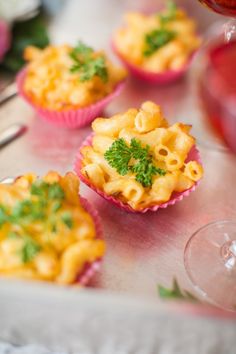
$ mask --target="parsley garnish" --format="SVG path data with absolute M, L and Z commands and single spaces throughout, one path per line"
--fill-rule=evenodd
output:
M 61 201 L 57 200 L 56 200 L 52 206 L 52 210 L 53 212 L 57 212 L 61 207 L 62 205 Z
M 73 228 L 73 221 L 71 213 L 67 211 L 60 213 L 60 210 L 63 204 L 63 200 L 65 197 L 65 192 L 59 183 L 48 183 L 41 180 L 37 180 L 31 185 L 30 192 L 30 198 L 16 202 L 12 208 L 0 205 L 0 227 L 6 223 L 9 223 L 13 228 L 9 230 L 7 237 L 13 239 L 19 237 L 23 243 L 22 249 L 18 253 L 23 263 L 31 262 L 38 252 L 40 252 L 42 248 L 40 244 L 30 234 L 31 226 L 34 222 L 43 221 L 41 227 L 43 226 L 47 235 L 49 228 L 52 234 L 57 234 L 59 225 L 63 222 L 68 228 Z
M 104 57 L 102 56 L 96 57 L 92 48 L 86 46 L 83 42 L 79 41 L 76 47 L 71 51 L 70 56 L 73 61 L 73 64 L 70 70 L 73 73 L 79 73 L 81 82 L 87 81 L 96 76 L 100 77 L 103 82 L 107 82 L 108 78 L 108 73 Z
M 162 25 L 164 25 L 168 22 L 172 21 L 176 18 L 177 12 L 177 6 L 174 1 L 170 0 L 168 1 L 167 2 L 166 11 L 164 11 L 164 13 L 160 15 L 160 20 Z
M 145 35 L 145 47 L 143 52 L 144 56 L 151 56 L 154 52 L 162 47 L 174 39 L 176 35 L 174 31 L 166 30 L 168 29 L 160 28 L 162 29 L 157 29 Z
M 63 189 L 58 183 L 54 183 L 50 184 L 45 182 L 41 180 L 36 180 L 32 185 L 30 190 L 32 198 L 26 199 L 16 202 L 12 209 L 6 209 L 6 207 L 0 204 L 0 227 L 6 223 L 17 225 L 23 229 L 31 223 L 35 221 L 39 221 L 44 220 L 47 225 L 46 218 L 47 220 L 48 210 L 51 201 L 50 209 L 54 214 L 61 208 L 63 199 L 65 198 L 65 194 Z
M 192 294 L 185 290 L 181 290 L 179 285 L 176 279 L 174 278 L 173 282 L 172 289 L 169 289 L 164 287 L 160 285 L 158 285 L 158 291 L 159 295 L 162 299 L 179 300 L 198 301 Z
M 65 195 L 65 194 L 62 188 L 58 183 L 54 183 L 50 184 L 40 180 L 38 180 L 34 182 L 31 187 L 31 194 L 43 198 L 48 199 L 46 198 L 52 199 L 56 199 L 63 200 Z
M 48 184 L 47 183 L 40 180 L 36 180 L 31 186 L 31 194 L 39 197 L 46 197 L 48 186 Z
M 62 188 L 59 184 L 55 183 L 53 184 L 49 184 L 48 191 L 48 198 L 51 199 L 63 200 L 65 196 L 65 194 Z
M 71 58 L 75 60 L 76 61 L 80 56 L 81 60 L 87 61 L 86 60 L 92 55 L 93 51 L 93 49 L 85 44 L 81 41 L 78 41 L 78 43 L 76 47 L 75 46 L 73 50 L 70 54 Z
M 14 207 L 10 216 L 9 217 L 9 221 L 10 221 L 14 224 L 16 224 L 28 222 L 45 219 L 46 215 L 45 210 L 45 201 L 41 200 L 34 201 L 27 199 L 24 200 L 19 202 L 14 206 Z
M 70 229 L 73 227 L 73 223 L 72 216 L 70 212 L 67 211 L 65 212 L 61 215 L 61 219 L 66 226 Z
M 123 176 L 127 174 L 129 170 L 129 162 L 132 156 L 132 153 L 130 147 L 128 146 L 123 138 L 120 138 L 113 142 L 113 143 L 110 148 L 106 151 L 104 156 L 110 165 L 112 167 L 116 169 L 119 174 Z
M 36 255 L 41 250 L 41 246 L 32 239 L 29 237 L 25 237 L 25 241 L 20 254 L 21 254 L 21 258 L 23 263 L 27 263 L 33 260 L 33 259 Z
M 167 44 L 175 38 L 176 34 L 174 31 L 168 30 L 165 26 L 168 22 L 172 21 L 176 18 L 177 12 L 177 7 L 175 3 L 173 1 L 169 0 L 167 3 L 166 9 L 162 14 L 157 16 L 160 18 L 161 28 L 156 29 L 146 34 L 145 38 L 145 42 L 143 54 L 147 57 L 150 56 L 156 51 Z
M 150 147 L 147 145 L 144 147 L 142 147 L 140 142 L 134 138 L 131 141 L 130 146 L 128 146 L 123 138 L 121 138 L 116 140 L 106 152 L 105 151 L 104 157 L 112 167 L 116 169 L 118 173 L 122 175 L 126 175 L 130 171 L 136 174 L 136 180 L 140 183 L 145 187 L 151 187 L 152 183 L 152 177 L 157 174 L 161 175 L 165 175 L 167 173 L 162 169 L 158 168 L 154 166 L 152 161 L 152 157 L 149 151 Z M 130 160 L 132 159 L 136 160 L 134 164 L 130 166 Z

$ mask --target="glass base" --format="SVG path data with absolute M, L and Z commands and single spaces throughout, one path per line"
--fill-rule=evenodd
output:
M 207 225 L 206 225 L 193 234 L 186 246 L 184 257 L 185 267 L 190 279 L 198 293 L 207 301 L 224 309 L 232 311 L 236 311 L 236 221 L 218 221 Z

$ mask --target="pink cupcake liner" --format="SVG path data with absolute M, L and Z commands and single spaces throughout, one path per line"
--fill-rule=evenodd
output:
M 198 181 L 189 189 L 182 192 L 174 192 L 171 197 L 171 199 L 167 202 L 149 207 L 139 210 L 135 210 L 130 206 L 117 199 L 112 196 L 107 195 L 101 190 L 97 188 L 83 175 L 81 171 L 82 167 L 82 160 L 83 158 L 79 150 L 75 160 L 74 166 L 74 170 L 81 180 L 84 183 L 98 194 L 108 201 L 115 205 L 119 208 L 128 212 L 135 213 L 145 213 L 148 211 L 157 211 L 158 209 L 162 209 L 166 208 L 170 205 L 174 205 L 177 202 L 181 201 L 185 197 L 189 196 L 189 194 L 195 190 L 198 185 L 199 185 L 200 181 Z M 201 164 L 200 154 L 196 146 L 193 146 L 185 162 L 193 161 L 192 160 L 196 161 Z M 82 144 L 80 148 L 87 146 L 92 146 L 92 140 L 94 133 L 91 133 L 85 140 Z
M 10 48 L 10 44 L 11 40 L 10 30 L 6 22 L 2 20 L 0 20 L 0 61 L 2 60 L 5 54 L 8 50 Z
M 24 82 L 26 76 L 27 68 L 24 68 L 17 74 L 16 81 L 18 92 L 33 108 L 43 120 L 58 126 L 61 127 L 70 128 L 68 129 L 80 128 L 89 124 L 97 117 L 99 116 L 104 109 L 113 99 L 119 95 L 123 88 L 125 84 L 125 80 L 121 82 L 115 87 L 114 91 L 99 101 L 87 107 L 83 108 L 72 109 L 63 111 L 55 111 L 44 108 L 37 105 L 33 103 L 29 96 L 25 93 L 23 88 Z
M 82 272 L 78 275 L 77 282 L 82 285 L 85 286 L 94 275 L 100 268 L 102 262 L 102 258 L 99 259 L 91 263 L 87 263 L 84 268 Z M 88 201 L 88 200 L 80 196 L 80 198 L 81 204 L 86 211 L 90 214 L 94 222 L 95 226 L 96 234 L 96 238 L 101 239 L 103 238 L 103 230 L 101 222 L 99 215 L 97 211 Z
M 126 60 L 121 54 L 118 50 L 113 40 L 111 44 L 111 45 L 114 52 L 119 58 L 122 63 L 126 67 L 133 77 L 146 82 L 150 84 L 153 84 L 162 85 L 171 83 L 183 77 L 189 68 L 192 61 L 196 53 L 195 51 L 190 57 L 188 61 L 181 69 L 177 70 L 168 70 L 162 73 L 156 73 L 142 69 L 142 68 L 135 65 Z

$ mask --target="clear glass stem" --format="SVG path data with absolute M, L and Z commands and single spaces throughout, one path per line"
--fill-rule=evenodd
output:
M 234 19 L 230 20 L 224 25 L 225 40 L 226 42 L 230 42 L 235 34 L 236 32 L 236 20 Z
M 236 271 L 236 241 L 229 241 L 225 243 L 224 243 L 220 250 L 221 256 L 223 260 L 225 267 L 230 271 Z

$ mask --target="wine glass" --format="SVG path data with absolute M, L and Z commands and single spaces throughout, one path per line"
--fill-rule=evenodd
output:
M 236 311 L 236 221 L 223 220 L 207 224 L 195 232 L 189 240 L 185 248 L 184 261 L 186 270 L 189 277 L 197 292 L 209 302 L 218 306 L 224 309 Z
M 194 233 L 189 240 L 186 246 L 184 254 L 184 261 L 186 270 L 189 277 L 196 290 L 208 301 L 224 309 L 236 311 L 236 219 L 234 220 L 220 220 L 203 226 Z M 232 20 L 224 26 L 224 30 L 207 44 L 204 49 L 204 69 L 200 78 L 199 91 L 203 106 L 209 120 L 217 133 L 221 137 L 232 152 L 236 153 L 236 74 L 235 70 L 236 56 L 236 27 L 234 21 Z M 202 3 L 213 10 L 221 14 L 232 17 L 236 17 L 236 0 L 198 0 Z
M 236 0 L 198 0 L 203 4 L 209 8 L 221 14 L 226 15 L 233 19 L 225 21 L 224 25 L 217 23 L 210 27 L 205 36 L 204 43 L 196 58 L 193 72 L 198 84 L 197 88 L 202 110 L 200 112 L 199 121 L 199 125 L 205 128 L 200 136 L 199 142 L 204 146 L 213 150 L 228 152 L 227 146 L 236 153 L 236 144 L 234 141 L 236 137 L 233 133 L 236 128 L 235 100 L 236 94 L 236 76 L 234 68 L 236 44 Z
M 200 73 L 198 76 L 198 83 L 197 87 L 202 109 L 202 114 L 206 117 L 205 121 L 218 139 L 217 143 L 214 143 L 211 138 L 207 140 L 211 148 L 223 151 L 227 151 L 225 146 L 229 148 L 233 153 L 236 153 L 236 74 L 235 70 L 236 54 L 236 31 L 230 34 L 230 41 L 227 40 L 224 32 L 217 30 L 213 38 L 210 34 L 207 41 L 202 50 L 200 69 Z

